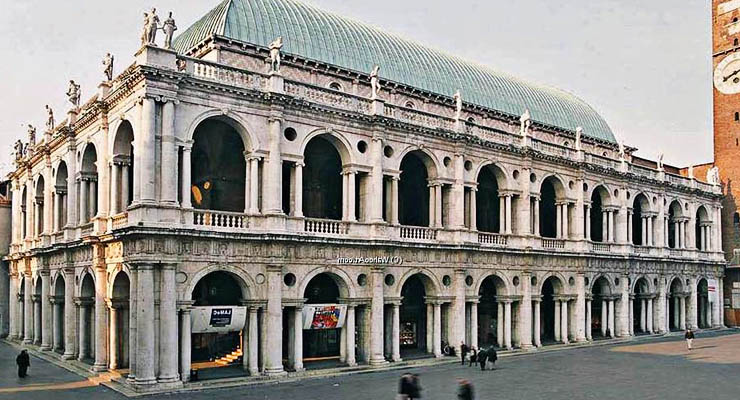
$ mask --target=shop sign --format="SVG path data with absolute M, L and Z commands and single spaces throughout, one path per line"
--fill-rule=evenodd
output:
M 246 307 L 240 306 L 201 306 L 195 307 L 191 310 L 191 333 L 224 333 L 240 331 L 244 328 L 247 312 Z
M 347 306 L 344 304 L 313 304 L 311 305 L 304 305 L 303 310 L 303 329 L 307 330 L 324 329 L 333 329 L 342 328 L 346 318 Z

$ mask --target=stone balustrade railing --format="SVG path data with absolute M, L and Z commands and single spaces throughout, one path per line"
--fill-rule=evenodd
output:
M 575 150 L 567 147 L 543 141 L 536 139 L 531 139 L 531 145 L 532 149 L 539 151 L 543 153 L 557 156 L 569 159 L 575 159 L 576 155 Z
M 260 74 L 255 73 L 221 64 L 206 61 L 201 59 L 187 58 L 187 62 L 192 63 L 192 73 L 195 77 L 209 80 L 229 85 L 243 87 L 260 90 L 266 86 L 266 77 Z
M 310 218 L 304 218 L 304 231 L 312 233 L 335 235 L 347 235 L 349 232 L 349 223 L 337 220 L 320 219 Z
M 194 225 L 199 226 L 206 226 L 228 228 L 238 228 L 242 229 L 248 227 L 247 215 L 242 213 L 226 212 L 222 211 L 200 210 L 195 210 L 193 213 Z
M 80 236 L 83 237 L 91 236 L 93 231 L 94 226 L 95 225 L 91 222 L 80 226 Z
M 522 140 L 520 136 L 513 135 L 499 130 L 479 125 L 467 123 L 467 132 L 482 139 L 497 143 L 509 145 L 512 144 L 518 144 Z
M 451 118 L 442 117 L 434 114 L 418 110 L 386 104 L 384 108 L 384 116 L 392 118 L 407 123 L 435 129 L 439 129 L 454 130 L 455 126 L 455 121 Z
M 611 252 L 611 245 L 608 243 L 606 243 L 592 242 L 590 246 L 591 247 L 591 251 L 598 252 L 607 253 Z
M 565 247 L 565 240 L 559 239 L 554 239 L 542 238 L 541 241 L 542 248 L 547 249 L 552 249 L 557 250 L 564 249 Z
M 112 229 L 120 229 L 126 226 L 128 222 L 128 214 L 126 213 L 122 213 L 111 217 L 111 223 Z
M 437 236 L 437 230 L 432 228 L 426 227 L 401 226 L 399 232 L 399 236 L 401 239 L 418 240 L 430 241 L 431 240 L 436 240 Z
M 668 182 L 678 185 L 685 186 L 691 186 L 691 182 L 692 180 L 686 177 L 681 176 L 667 173 L 665 175 L 667 179 Z
M 631 164 L 629 170 L 634 174 L 652 179 L 658 179 L 658 174 L 657 170 L 652 169 L 645 167 L 633 164 Z
M 507 236 L 505 235 L 490 233 L 478 232 L 478 243 L 484 245 L 503 246 L 507 246 Z

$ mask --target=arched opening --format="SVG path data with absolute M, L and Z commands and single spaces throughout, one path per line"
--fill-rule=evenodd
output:
M 59 274 L 54 281 L 52 304 L 52 322 L 53 326 L 52 345 L 55 352 L 62 354 L 65 350 L 64 338 L 65 326 L 64 306 L 65 300 L 65 281 L 63 274 Z
M 128 275 L 124 272 L 120 272 L 115 276 L 111 296 L 111 309 L 109 314 L 110 330 L 115 332 L 114 337 L 110 344 L 109 353 L 109 363 L 110 369 L 129 368 L 129 342 L 130 314 L 129 305 L 130 283 Z
M 556 297 L 562 293 L 562 284 L 558 278 L 554 276 L 550 276 L 544 281 L 541 291 L 542 299 L 540 317 L 540 332 L 542 343 L 548 341 L 552 342 L 561 340 L 560 312 L 561 300 Z
M 417 226 L 430 226 L 430 174 L 425 161 L 431 162 L 425 154 L 420 151 L 412 151 L 404 156 L 401 162 L 400 167 L 401 171 L 399 185 L 398 201 L 399 207 L 399 223 L 402 225 Z
M 305 166 L 303 172 L 303 200 L 302 205 L 305 216 L 315 218 L 321 218 L 338 220 L 342 219 L 343 202 L 342 159 L 334 144 L 322 135 L 313 138 L 307 143 L 304 153 Z
M 337 282 L 339 278 L 329 273 L 321 273 L 312 278 L 306 286 L 303 296 L 306 300 L 304 308 L 311 306 L 316 306 L 312 316 L 313 320 L 308 323 L 309 329 L 303 329 L 303 327 L 293 327 L 296 332 L 300 332 L 303 336 L 303 356 L 305 362 L 333 359 L 338 360 L 341 354 L 341 337 L 343 320 L 347 316 L 342 314 L 341 308 L 337 308 L 340 297 L 340 288 Z M 291 342 L 287 328 L 284 332 L 284 347 L 287 352 Z M 289 316 L 284 314 L 284 326 L 290 326 Z
M 697 283 L 696 301 L 697 309 L 697 324 L 700 329 L 710 328 L 712 324 L 711 315 L 712 305 L 709 300 L 709 296 L 708 283 L 706 279 L 702 278 Z
M 607 279 L 603 276 L 596 279 L 593 284 L 591 292 L 592 296 L 591 319 L 591 327 L 592 337 L 603 338 L 610 337 L 612 333 L 609 327 L 609 302 L 611 299 L 611 288 Z
M 645 222 L 644 218 L 645 212 L 649 211 L 649 203 L 646 196 L 640 192 L 635 198 L 633 202 L 632 227 L 632 244 L 642 246 L 647 245 L 647 227 L 642 226 Z
M 116 132 L 113 149 L 113 156 L 111 168 L 111 197 L 110 202 L 112 215 L 125 210 L 130 205 L 133 198 L 133 182 L 134 178 L 133 149 L 134 138 L 133 127 L 129 121 L 123 121 L 119 126 Z
M 432 330 L 430 326 L 434 318 L 429 316 L 425 299 L 427 295 L 426 288 L 423 281 L 425 278 L 422 274 L 418 273 L 409 277 L 404 283 L 401 289 L 402 302 L 399 310 L 400 326 L 400 343 L 401 355 L 405 358 L 411 358 L 415 355 L 432 352 L 432 340 L 431 336 Z
M 236 123 L 227 118 L 213 117 L 203 121 L 196 127 L 193 137 L 194 142 L 192 150 L 191 169 L 191 195 L 194 208 L 212 210 L 234 212 L 243 212 L 245 208 L 245 194 L 246 174 L 245 145 L 236 127 Z
M 683 237 L 684 232 L 681 232 L 685 229 L 683 226 L 684 222 L 682 208 L 679 202 L 674 200 L 669 207 L 669 227 L 668 238 L 669 248 L 684 248 Z
M 242 335 L 242 330 L 198 329 L 193 328 L 193 332 L 191 336 L 191 362 L 198 368 L 212 368 L 241 362 L 243 355 L 241 339 Z M 214 271 L 201 278 L 194 287 L 192 294 L 192 299 L 196 308 L 203 307 L 205 317 L 213 318 L 213 306 L 222 306 L 224 310 L 232 306 L 239 306 L 244 299 L 241 285 L 232 273 L 221 271 Z M 197 316 L 194 309 L 192 318 L 194 328 Z M 223 324 L 208 323 L 212 327 Z
M 504 326 L 503 303 L 499 301 L 499 297 L 505 293 L 505 285 L 502 279 L 494 274 L 485 278 L 481 284 L 478 293 L 480 300 L 478 307 L 478 340 L 479 348 L 485 348 L 492 346 L 503 347 L 504 343 Z
M 85 148 L 82 159 L 79 187 L 80 214 L 79 216 L 81 224 L 85 224 L 91 221 L 97 213 L 97 182 L 98 178 L 97 167 L 97 153 L 93 144 L 89 143 Z
M 670 287 L 668 302 L 669 300 L 669 329 L 673 331 L 685 329 L 685 298 L 682 285 L 680 279 L 676 278 L 672 280 Z
M 634 296 L 632 308 L 632 326 L 633 332 L 642 334 L 649 333 L 649 327 L 652 327 L 652 322 L 647 321 L 649 317 L 652 318 L 652 309 L 648 313 L 648 309 L 652 302 L 650 299 L 650 292 L 649 285 L 646 279 L 643 277 L 637 280 L 634 289 Z
M 608 220 L 605 208 L 607 206 L 609 195 L 604 186 L 597 186 L 594 190 L 591 196 L 590 229 L 590 236 L 592 241 L 599 242 L 606 242 L 608 238 L 609 221 Z
M 36 236 L 42 234 L 45 230 L 45 224 L 49 222 L 45 220 L 45 210 L 44 197 L 45 181 L 43 176 L 39 176 L 36 184 L 34 202 L 35 206 L 35 210 L 34 214 L 35 218 L 35 230 Z
M 78 334 L 79 343 L 78 348 L 78 360 L 88 363 L 92 363 L 94 355 L 94 343 L 93 339 L 94 331 L 94 308 L 95 284 L 91 274 L 86 272 L 82 274 L 79 299 L 78 318 L 79 323 Z
M 496 171 L 493 166 L 489 165 L 481 169 L 478 178 L 478 191 L 476 195 L 476 226 L 478 231 L 501 233 L 501 227 L 499 189 L 497 177 L 495 173 Z
M 559 237 L 558 232 L 558 222 L 562 222 L 558 217 L 556 201 L 558 197 L 557 193 L 561 183 L 554 177 L 550 176 L 543 181 L 540 190 L 539 214 L 540 236 L 548 238 L 554 238 Z
M 54 229 L 56 231 L 60 230 L 66 226 L 68 222 L 67 220 L 68 194 L 68 171 L 66 163 L 62 161 L 57 168 L 54 192 L 55 192 L 54 201 L 55 214 Z
M 697 210 L 695 217 L 695 248 L 702 251 L 708 251 L 711 249 L 712 233 L 711 229 L 712 225 L 708 212 L 704 206 L 700 206 Z

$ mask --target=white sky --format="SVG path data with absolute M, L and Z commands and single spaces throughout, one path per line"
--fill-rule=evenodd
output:
M 453 2 L 425 0 L 305 0 L 322 8 L 364 21 L 423 43 L 532 81 L 558 87 L 575 94 L 590 104 L 604 117 L 618 137 L 639 148 L 638 155 L 654 159 L 662 149 L 667 163 L 682 166 L 712 161 L 711 82 L 711 2 L 704 0 L 671 1 L 667 0 L 562 0 L 457 0 Z M 65 94 L 68 80 L 73 79 L 82 85 L 84 103 L 102 79 L 101 59 L 108 50 L 116 57 L 115 74 L 131 63 L 138 47 L 143 11 L 154 5 L 163 17 L 171 9 L 181 32 L 220 0 L 168 0 L 84 1 L 0 0 L 0 54 L 4 55 L 0 67 L 0 172 L 7 172 L 13 143 L 18 138 L 26 139 L 26 123 L 36 124 L 40 136 L 45 120 L 44 104 L 51 104 L 59 121 L 68 107 Z

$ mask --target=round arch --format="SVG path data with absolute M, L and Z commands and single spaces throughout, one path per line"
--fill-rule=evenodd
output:
M 204 277 L 213 272 L 225 272 L 230 274 L 236 281 L 238 283 L 242 293 L 242 299 L 252 299 L 256 293 L 255 290 L 255 284 L 251 277 L 244 271 L 237 267 L 226 265 L 213 265 L 199 271 L 189 278 L 184 289 L 180 294 L 182 300 L 188 301 L 193 300 L 192 295 L 196 285 Z
M 633 198 L 633 203 L 632 201 L 633 209 L 638 206 L 643 212 L 647 212 L 651 211 L 651 203 L 649 200 L 649 194 L 642 192 L 638 192 Z
M 417 156 L 424 165 L 429 179 L 435 179 L 439 177 L 439 161 L 433 152 L 430 151 L 425 147 L 413 145 L 409 145 L 402 150 L 398 155 L 396 169 L 401 171 L 401 164 L 406 156 L 413 153 Z
M 542 188 L 545 183 L 548 182 L 553 185 L 555 193 L 555 197 L 556 201 L 560 201 L 565 199 L 567 194 L 565 186 L 564 181 L 558 174 L 550 174 L 543 177 L 540 181 L 538 186 L 540 194 L 542 192 Z
M 321 274 L 327 274 L 333 279 L 339 289 L 341 297 L 350 298 L 356 298 L 356 291 L 352 282 L 352 280 L 346 272 L 334 267 L 326 266 L 321 266 L 310 271 L 302 278 L 301 283 L 298 288 L 298 294 L 302 296 L 305 292 L 311 280 Z
M 595 195 L 599 197 L 601 201 L 604 206 L 610 206 L 614 205 L 614 200 L 612 195 L 607 185 L 603 182 L 595 185 L 590 190 L 588 194 L 588 198 L 592 200 Z
M 94 297 L 96 288 L 95 275 L 87 268 L 81 272 L 78 277 L 79 279 L 77 286 L 77 297 Z
M 80 171 L 90 173 L 97 173 L 97 161 L 98 163 L 97 149 L 96 145 L 92 142 L 87 142 L 84 147 L 80 161 Z
M 610 280 L 608 275 L 601 274 L 594 276 L 590 283 L 588 293 L 592 293 L 596 287 L 599 283 L 602 290 L 605 288 L 607 289 L 607 292 L 599 292 L 605 295 L 610 295 L 615 292 L 615 288 L 614 283 Z
M 500 295 L 508 296 L 511 292 L 506 277 L 495 271 L 487 272 L 480 275 L 474 287 L 474 295 L 478 295 L 483 284 L 485 280 L 492 277 L 498 294 L 500 290 Z
M 552 284 L 556 294 L 566 294 L 565 288 L 565 284 L 566 280 L 564 276 L 557 272 L 549 272 L 538 278 L 536 289 L 538 290 L 533 290 L 533 293 L 541 293 L 546 282 L 552 278 Z
M 503 164 L 496 163 L 492 160 L 484 160 L 480 164 L 476 170 L 474 175 L 475 181 L 479 180 L 481 172 L 486 168 L 489 168 L 495 177 L 496 178 L 496 182 L 500 190 L 507 190 L 512 189 L 508 186 L 510 185 L 507 177 L 509 176 L 506 168 Z
M 131 275 L 130 271 L 127 266 L 123 265 L 118 265 L 115 269 L 109 276 L 109 281 L 106 288 L 106 298 L 113 299 L 115 295 L 114 290 L 114 286 L 118 278 L 124 276 L 128 280 L 130 285 Z
M 332 145 L 339 154 L 342 163 L 342 167 L 355 163 L 353 151 L 351 151 L 352 147 L 346 137 L 340 132 L 325 128 L 319 128 L 308 133 L 303 140 L 300 146 L 300 154 L 304 155 L 308 144 L 315 138 L 320 137 L 324 139 Z
M 653 293 L 654 289 L 652 284 L 646 275 L 642 275 L 634 279 L 630 289 L 630 293 L 636 294 L 641 293 Z
M 245 151 L 251 151 L 261 148 L 258 137 L 254 135 L 255 129 L 243 118 L 238 114 L 232 111 L 216 109 L 210 109 L 196 116 L 190 123 L 186 132 L 186 140 L 190 141 L 194 140 L 195 133 L 199 125 L 203 122 L 209 119 L 214 119 L 225 123 L 231 126 L 241 137 Z
M 425 292 L 427 296 L 437 296 L 441 294 L 441 284 L 435 275 L 429 270 L 422 268 L 414 268 L 405 272 L 398 281 L 397 285 L 393 292 L 395 297 L 400 297 L 403 286 L 410 277 L 418 274 L 424 286 Z

